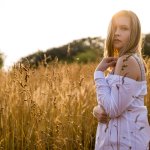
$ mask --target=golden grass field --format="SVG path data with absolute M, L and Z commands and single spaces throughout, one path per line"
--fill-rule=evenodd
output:
M 75 63 L 71 64 L 64 64 L 55 62 L 46 67 L 40 67 L 36 70 L 22 67 L 13 69 L 12 71 L 7 72 L 1 71 L 0 74 L 0 150 L 94 150 L 95 135 L 97 124 L 97 120 L 93 117 L 92 112 L 93 107 L 97 104 L 96 99 L 95 87 L 93 77 L 93 73 L 98 63 L 83 64 L 85 65 Z M 150 94 L 149 92 L 145 98 L 145 103 L 150 111 Z M 148 92 L 150 89 L 150 72 L 147 77 L 148 85 Z M 150 65 L 148 67 L 150 71 Z

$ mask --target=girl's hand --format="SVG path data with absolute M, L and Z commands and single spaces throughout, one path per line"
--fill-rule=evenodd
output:
M 110 67 L 115 67 L 117 60 L 117 58 L 113 57 L 106 57 L 108 58 L 103 58 L 99 65 L 97 66 L 96 71 L 104 71 L 108 69 Z
M 93 114 L 96 119 L 97 117 L 98 122 L 106 124 L 108 123 L 108 116 L 105 111 L 103 107 L 99 105 L 97 106 L 95 106 L 93 110 Z

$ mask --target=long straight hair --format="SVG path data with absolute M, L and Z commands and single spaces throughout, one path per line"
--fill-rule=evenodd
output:
M 114 54 L 115 54 L 115 50 L 113 46 L 114 35 L 115 33 L 114 19 L 118 17 L 123 16 L 128 17 L 130 21 L 131 29 L 130 39 L 128 44 L 125 48 L 121 50 L 121 53 L 119 53 L 119 57 L 126 54 L 131 53 L 137 53 L 143 62 L 145 67 L 146 73 L 147 71 L 147 67 L 142 55 L 142 50 L 143 44 L 141 30 L 141 24 L 138 17 L 137 16 L 134 12 L 127 10 L 122 10 L 118 12 L 112 17 L 112 18 L 108 27 L 107 35 L 105 43 L 104 52 L 104 57 L 115 57 Z

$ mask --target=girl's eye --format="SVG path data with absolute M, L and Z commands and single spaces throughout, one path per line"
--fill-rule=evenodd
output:
M 126 27 L 121 27 L 122 30 L 128 30 L 128 28 Z

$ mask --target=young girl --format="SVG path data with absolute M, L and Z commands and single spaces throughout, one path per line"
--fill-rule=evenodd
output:
M 144 61 L 143 61 L 141 53 L 141 31 L 140 22 L 136 14 L 131 11 L 124 10 L 117 13 L 113 16 L 108 29 L 108 33 L 106 41 L 104 53 L 105 57 L 104 58 L 97 67 L 94 73 L 94 77 L 96 89 L 98 104 L 93 110 L 94 115 L 99 121 L 97 129 L 95 146 L 95 150 L 149 150 L 150 133 L 150 129 L 147 117 L 147 109 L 144 105 L 144 97 L 147 93 L 147 86 Z M 110 73 L 105 77 L 104 73 L 108 68 L 112 69 Z

